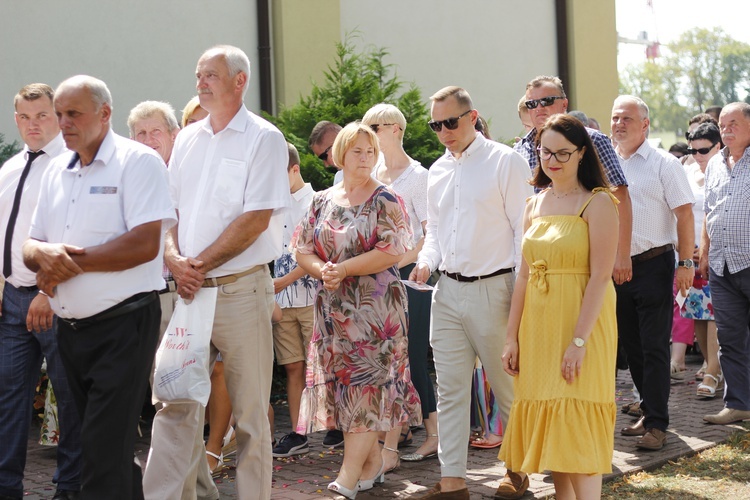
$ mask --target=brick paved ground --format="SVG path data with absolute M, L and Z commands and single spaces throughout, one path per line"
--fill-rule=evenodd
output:
M 662 450 L 655 452 L 637 451 L 634 446 L 635 438 L 625 438 L 616 433 L 613 472 L 610 478 L 645 469 L 652 469 L 677 458 L 701 451 L 722 441 L 739 426 L 713 426 L 702 423 L 703 415 L 717 412 L 724 406 L 720 396 L 713 400 L 698 400 L 695 396 L 696 383 L 690 380 L 673 385 L 670 400 L 671 422 L 667 444 Z M 273 500 L 310 500 L 326 497 L 326 485 L 335 478 L 341 463 L 342 451 L 338 449 L 331 451 L 322 448 L 322 433 L 310 436 L 311 453 L 295 459 L 278 459 L 274 461 Z M 404 494 L 422 490 L 440 480 L 438 460 L 428 460 L 420 463 L 403 463 L 399 469 L 387 475 L 385 484 L 358 495 L 358 499 L 365 500 L 377 498 L 401 498 Z M 27 499 L 32 500 L 50 498 L 55 491 L 50 481 L 55 465 L 55 450 L 36 445 L 38 433 L 30 437 L 25 486 Z M 491 498 L 505 470 L 496 459 L 497 450 L 470 450 L 468 458 L 468 478 L 472 499 Z M 531 477 L 530 492 L 523 498 L 544 498 L 553 493 L 551 475 L 534 473 Z M 226 471 L 217 481 L 222 499 L 237 499 L 234 487 L 234 469 L 228 461 Z M 625 372 L 620 372 L 617 382 L 617 406 L 632 400 L 630 376 Z M 277 407 L 277 438 L 289 427 L 286 408 Z M 138 441 L 138 455 L 144 465 L 148 449 L 148 439 L 144 438 Z M 618 412 L 617 429 L 632 423 L 634 419 Z M 689 369 L 694 373 L 699 366 L 697 358 L 688 357 Z M 422 442 L 424 431 L 415 433 L 415 444 Z

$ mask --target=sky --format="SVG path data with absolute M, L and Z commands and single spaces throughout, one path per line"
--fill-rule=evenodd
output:
M 649 40 L 665 44 L 676 40 L 681 33 L 697 27 L 704 28 L 720 27 L 734 39 L 750 44 L 750 30 L 748 24 L 750 17 L 750 1 L 746 0 L 650 0 L 616 0 L 616 23 L 619 36 L 636 39 L 640 31 L 647 31 Z M 645 45 L 619 43 L 618 49 L 618 70 L 622 71 L 628 64 L 635 64 L 645 61 Z M 647 4 L 653 4 L 653 10 Z

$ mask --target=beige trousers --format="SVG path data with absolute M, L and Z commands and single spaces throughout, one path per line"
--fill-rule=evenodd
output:
M 236 486 L 239 500 L 264 500 L 270 498 L 272 461 L 271 436 L 267 413 L 270 396 L 273 356 L 271 317 L 274 300 L 274 289 L 268 268 L 264 266 L 262 270 L 241 278 L 237 282 L 219 287 L 212 337 L 211 362 L 212 367 L 218 352 L 222 353 L 226 382 L 236 422 L 235 429 L 238 446 Z M 201 492 L 193 489 L 197 479 L 207 468 L 202 434 L 204 409 L 199 403 L 192 404 L 167 404 L 155 415 L 151 447 L 144 477 L 144 495 L 147 500 L 159 500 L 207 498 L 216 499 L 218 494 L 213 483 L 213 491 Z
M 508 416 L 513 397 L 513 378 L 504 372 L 501 359 L 506 336 L 506 331 L 514 282 L 514 272 L 469 283 L 459 282 L 442 275 L 434 291 L 431 314 L 431 340 L 437 377 L 438 395 L 437 411 L 441 473 L 443 477 L 466 477 L 467 451 L 470 433 L 471 380 L 476 356 L 480 358 L 491 387 L 499 404 L 503 426 L 507 426 Z

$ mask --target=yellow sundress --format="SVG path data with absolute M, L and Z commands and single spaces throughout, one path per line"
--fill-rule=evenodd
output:
M 519 333 L 519 373 L 514 382 L 515 397 L 510 411 L 509 423 L 499 457 L 510 471 L 532 473 L 550 470 L 558 472 L 595 474 L 611 472 L 616 415 L 615 392 L 615 370 L 617 338 L 615 289 L 611 282 L 607 286 L 601 312 L 587 343 L 581 373 L 572 384 L 568 385 L 561 373 L 562 358 L 571 341 L 580 312 L 584 292 L 590 277 L 588 225 L 581 215 L 596 193 L 604 189 L 597 188 L 576 215 L 556 215 L 535 217 L 523 237 L 522 254 L 530 269 Z

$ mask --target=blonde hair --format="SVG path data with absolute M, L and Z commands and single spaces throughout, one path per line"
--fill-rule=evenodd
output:
M 182 115 L 181 121 L 182 129 L 186 127 L 188 121 L 196 109 L 200 107 L 199 97 L 196 95 L 188 102 L 183 110 Z
M 362 119 L 362 123 L 368 126 L 375 124 L 394 124 L 398 125 L 400 129 L 399 138 L 403 139 L 404 132 L 407 125 L 406 119 L 402 112 L 395 106 L 391 104 L 381 103 L 370 108 L 365 114 Z
M 360 134 L 365 134 L 374 150 L 375 157 L 377 158 L 380 152 L 379 141 L 376 135 L 369 126 L 357 121 L 348 124 L 338 133 L 332 147 L 332 158 L 334 163 L 339 169 L 343 168 L 345 154 L 352 148 L 357 139 Z

